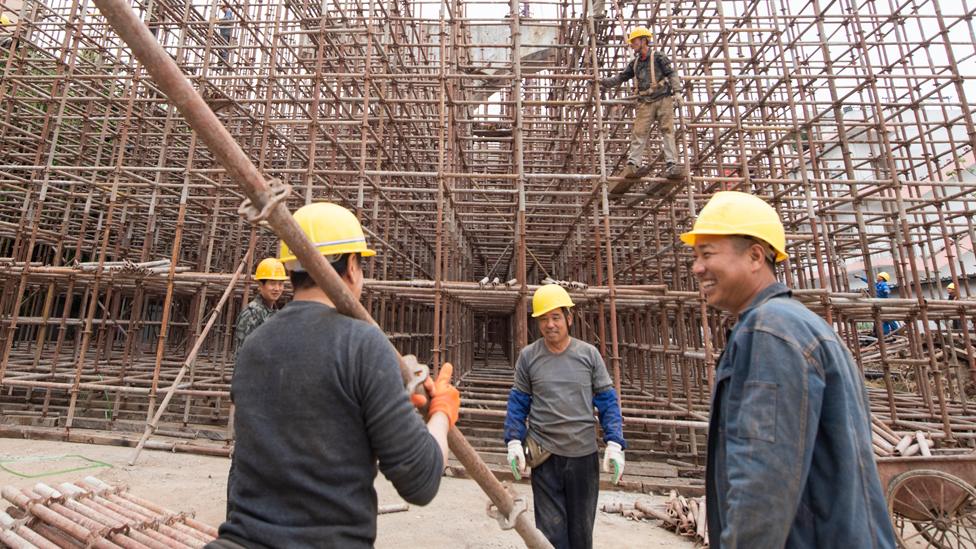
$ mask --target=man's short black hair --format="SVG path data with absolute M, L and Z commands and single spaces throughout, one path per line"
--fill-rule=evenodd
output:
M 570 307 L 559 307 L 558 309 L 563 313 L 564 319 L 568 320 L 571 316 L 572 315 L 572 311 Z M 540 317 L 536 317 L 540 319 L 544 317 L 546 315 L 541 315 Z
M 316 283 L 307 271 L 302 271 L 294 270 L 289 273 L 289 276 L 293 289 L 297 291 L 314 287 Z M 348 270 L 349 262 L 349 257 L 354 254 L 350 253 L 340 255 L 338 259 L 330 263 L 333 268 L 340 277 L 344 276 Z
M 762 247 L 767 266 L 775 273 L 776 258 L 777 252 L 766 242 L 757 238 L 745 235 L 732 235 L 735 250 L 740 253 L 745 253 L 752 245 L 757 244 Z

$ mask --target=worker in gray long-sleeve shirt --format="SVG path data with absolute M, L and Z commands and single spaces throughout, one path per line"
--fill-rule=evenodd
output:
M 283 243 L 280 258 L 289 271 L 295 299 L 260 327 L 244 343 L 238 354 L 231 390 L 236 409 L 235 473 L 229 487 L 230 513 L 219 529 L 220 537 L 208 546 L 212 549 L 248 547 L 372 547 L 376 536 L 377 497 L 373 485 L 378 468 L 407 502 L 422 505 L 429 503 L 437 492 L 447 454 L 447 431 L 457 420 L 460 403 L 459 391 L 450 385 L 451 365 L 444 364 L 436 382 L 425 383 L 431 396 L 427 428 L 405 392 L 396 353 L 379 329 L 362 321 L 342 315 Z M 376 254 L 368 248 L 360 224 L 353 214 L 337 204 L 317 203 L 300 208 L 293 216 L 358 300 L 363 286 L 362 258 Z

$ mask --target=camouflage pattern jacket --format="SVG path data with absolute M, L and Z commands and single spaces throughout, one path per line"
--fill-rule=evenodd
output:
M 239 314 L 236 322 L 235 337 L 235 349 L 239 350 L 247 336 L 272 316 L 278 310 L 275 308 L 268 308 L 259 293 Z
M 621 72 L 614 76 L 603 80 L 603 85 L 610 87 L 615 87 L 626 81 L 636 78 L 637 97 L 639 101 L 651 102 L 680 93 L 681 80 L 668 57 L 659 51 L 654 51 L 653 55 L 649 55 L 643 60 L 638 53 L 630 64 Z M 650 62 L 653 56 L 653 69 Z

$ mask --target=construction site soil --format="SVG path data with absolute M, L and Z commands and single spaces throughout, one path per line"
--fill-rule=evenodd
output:
M 223 520 L 226 496 L 226 479 L 230 461 L 224 458 L 151 451 L 144 452 L 135 466 L 127 465 L 133 450 L 129 448 L 32 440 L 0 439 L 0 485 L 30 487 L 39 482 L 54 486 L 92 475 L 110 484 L 127 484 L 131 493 L 174 511 L 194 512 L 197 520 L 216 526 Z M 485 515 L 487 498 L 472 480 L 443 478 L 438 497 L 427 507 L 410 506 L 409 511 L 380 515 L 376 548 L 422 547 L 433 548 L 503 548 L 524 546 L 514 530 L 502 531 L 496 521 Z M 693 547 L 691 542 L 659 527 L 653 522 L 635 522 L 616 515 L 598 512 L 595 525 L 594 546 L 624 548 Z M 637 499 L 663 504 L 664 497 L 601 491 L 599 505 L 609 502 L 632 502 Z M 379 504 L 383 506 L 402 502 L 389 482 L 379 476 L 376 482 Z M 531 512 L 531 491 L 528 485 L 517 485 L 515 490 L 528 498 Z

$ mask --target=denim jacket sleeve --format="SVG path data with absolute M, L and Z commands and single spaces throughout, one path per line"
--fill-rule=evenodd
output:
M 785 333 L 778 333 L 779 327 L 766 329 L 754 327 L 748 348 L 739 350 L 733 362 L 732 386 L 727 403 L 728 425 L 727 439 L 728 511 L 721 539 L 723 549 L 763 547 L 783 547 L 790 532 L 810 467 L 824 392 L 824 380 L 822 370 L 812 355 L 816 348 L 804 349 Z

